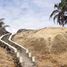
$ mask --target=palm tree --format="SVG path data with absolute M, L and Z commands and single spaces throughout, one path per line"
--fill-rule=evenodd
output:
M 5 28 L 10 26 L 4 24 L 3 20 L 5 19 L 3 18 L 1 18 L 0 21 L 0 35 L 2 35 L 6 33 L 8 33 L 8 30 L 7 32 Z
M 57 24 L 58 22 L 60 26 L 61 25 L 64 27 L 65 24 L 67 24 L 67 17 L 65 13 L 66 11 L 67 13 L 67 4 L 66 6 L 67 1 L 66 0 L 66 4 L 64 0 L 60 0 L 62 1 L 58 4 L 56 4 L 55 3 L 54 8 L 57 8 L 51 13 L 50 18 L 53 16 L 54 23 L 56 18 L 57 20 Z
M 0 26 L 1 28 L 4 24 L 3 20 L 5 19 L 3 18 L 1 18 L 0 21 Z

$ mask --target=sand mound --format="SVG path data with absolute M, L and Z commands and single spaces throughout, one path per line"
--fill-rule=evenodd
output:
M 67 28 L 42 28 L 44 29 L 37 30 L 33 31 L 35 30 L 29 31 L 23 31 L 19 32 L 13 37 L 13 41 L 14 41 L 22 45 L 30 50 L 33 54 L 34 55 L 35 55 L 37 60 L 38 66 L 39 67 L 65 67 L 66 66 L 67 67 Z

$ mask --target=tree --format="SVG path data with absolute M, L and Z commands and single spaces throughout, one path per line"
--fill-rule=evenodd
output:
M 57 24 L 58 22 L 60 26 L 61 25 L 64 27 L 65 24 L 67 24 L 67 18 L 66 14 L 67 10 L 67 6 L 66 3 L 67 5 L 67 0 L 61 0 L 61 2 L 57 4 L 54 5 L 55 10 L 51 13 L 50 18 L 53 17 L 54 23 L 56 18 L 57 20 Z
M 2 35 L 6 33 L 8 33 L 8 30 L 7 32 L 5 28 L 10 26 L 4 24 L 3 20 L 5 19 L 3 18 L 1 18 L 0 21 L 0 35 Z

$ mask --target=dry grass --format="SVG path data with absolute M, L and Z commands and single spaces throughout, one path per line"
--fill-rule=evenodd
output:
M 45 29 L 41 29 L 36 31 L 26 31 L 28 32 L 24 31 L 20 32 L 16 34 L 13 38 L 14 41 L 22 45 L 30 50 L 33 54 L 34 55 L 36 56 L 38 67 L 67 67 L 67 28 L 43 28 Z
M 9 54 L 7 53 L 9 52 L 5 51 L 7 50 L 1 47 L 0 48 L 0 67 L 16 67 L 15 63 L 14 62 L 13 57 Z
M 58 53 L 56 54 L 62 53 L 67 51 L 67 41 L 64 37 L 63 35 L 59 34 L 57 35 L 56 35 L 52 43 L 53 43 L 51 50 L 51 52 L 56 53 L 54 54 Z

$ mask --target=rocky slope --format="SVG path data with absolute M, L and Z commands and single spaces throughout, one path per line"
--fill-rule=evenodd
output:
M 36 60 L 37 60 L 38 67 L 67 67 L 67 28 L 57 28 L 51 27 L 53 28 L 49 27 L 51 28 L 45 28 L 38 30 L 24 30 L 22 29 L 18 31 L 15 35 L 12 40 L 22 45 L 30 50 L 33 54 L 34 55 L 36 56 Z

